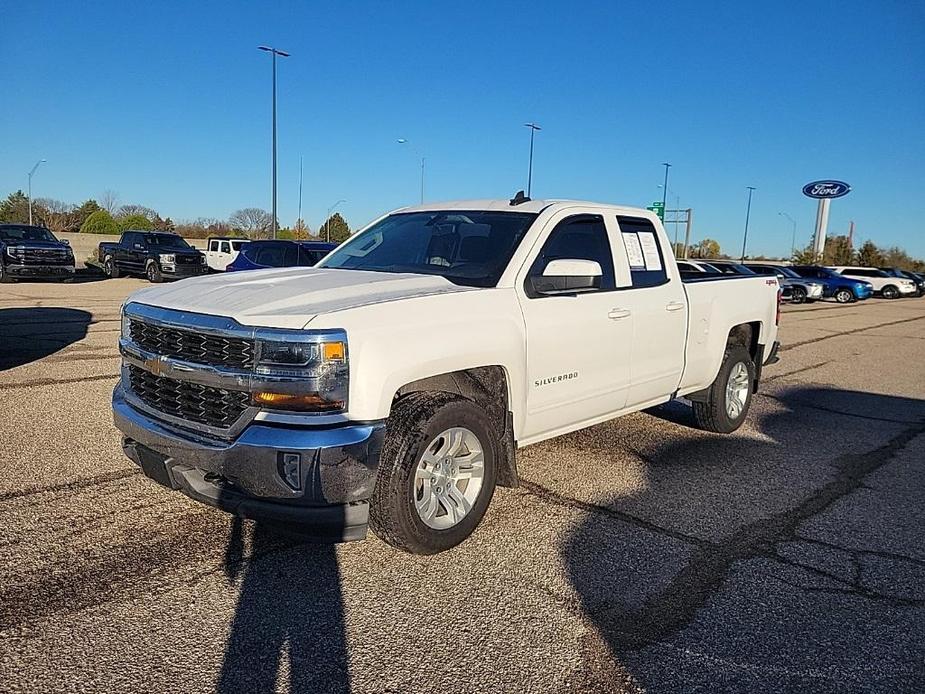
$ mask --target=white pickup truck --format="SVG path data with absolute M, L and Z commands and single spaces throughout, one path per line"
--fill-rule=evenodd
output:
M 387 543 L 414 553 L 436 553 L 462 542 L 478 526 L 496 487 L 518 485 L 515 449 L 683 396 L 692 402 L 695 421 L 706 430 L 728 433 L 742 425 L 765 364 L 776 358 L 779 291 L 773 276 L 707 276 L 682 280 L 659 219 L 643 209 L 573 201 L 531 201 L 520 196 L 512 200 L 455 202 L 400 209 L 377 220 L 329 254 L 317 267 L 276 269 L 205 277 L 137 291 L 122 307 L 122 378 L 113 395 L 114 423 L 123 433 L 124 452 L 151 478 L 193 498 L 242 516 L 335 540 L 363 539 L 369 527 Z

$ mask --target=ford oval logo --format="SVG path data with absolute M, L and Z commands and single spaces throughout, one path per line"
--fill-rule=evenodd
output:
M 802 190 L 804 195 L 809 197 L 818 199 L 825 198 L 838 198 L 848 194 L 851 189 L 847 183 L 833 180 L 822 180 L 809 183 L 804 186 Z

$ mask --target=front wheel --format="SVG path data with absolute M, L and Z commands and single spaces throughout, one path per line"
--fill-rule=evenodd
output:
M 14 280 L 10 276 L 6 271 L 1 261 L 0 264 L 0 283 L 7 284 L 5 283 L 10 283 Z
M 692 401 L 694 418 L 699 428 L 718 433 L 730 433 L 739 428 L 744 421 L 748 411 L 752 396 L 752 386 L 755 376 L 755 366 L 747 349 L 742 344 L 731 344 L 726 347 L 725 354 L 718 375 L 707 391 L 705 401 Z
M 888 299 L 895 299 L 899 297 L 899 293 L 898 288 L 892 285 L 886 285 L 882 290 L 882 294 L 883 298 Z
M 163 281 L 163 276 L 157 263 L 152 261 L 147 265 L 146 274 L 148 280 L 153 283 L 159 283 Z
M 795 304 L 800 304 L 804 303 L 807 299 L 807 293 L 805 289 L 801 287 L 793 287 L 791 297 L 791 302 Z
M 449 393 L 420 393 L 409 394 L 395 404 L 390 415 L 380 459 L 377 481 L 370 503 L 370 527 L 379 538 L 398 549 L 417 554 L 434 554 L 451 548 L 465 540 L 475 529 L 485 514 L 494 492 L 499 444 L 497 432 L 485 411 L 470 401 Z
M 850 303 L 854 298 L 852 291 L 846 288 L 840 288 L 836 290 L 834 297 L 838 303 Z

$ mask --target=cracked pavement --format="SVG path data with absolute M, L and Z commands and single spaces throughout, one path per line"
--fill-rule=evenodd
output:
M 477 534 L 455 550 L 431 558 L 403 555 L 375 539 L 339 546 L 302 544 L 191 501 L 145 480 L 122 454 L 107 403 L 119 366 L 116 342 L 119 304 L 142 280 L 124 279 L 71 284 L 13 284 L 0 292 L 0 691 L 493 692 L 916 692 L 925 687 L 925 299 L 784 307 L 781 362 L 768 368 L 745 427 L 729 437 L 695 431 L 687 405 L 675 402 L 518 451 L 522 487 L 498 490 Z

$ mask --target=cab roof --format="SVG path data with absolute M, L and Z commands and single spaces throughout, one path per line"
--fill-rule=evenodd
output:
M 553 206 L 564 208 L 575 206 L 588 206 L 641 216 L 652 215 L 651 211 L 636 207 L 615 205 L 607 203 L 564 199 L 531 200 L 513 205 L 509 199 L 476 199 L 474 200 L 457 200 L 429 203 L 401 208 L 394 212 L 419 212 L 456 210 L 479 211 L 521 212 L 537 214 Z

